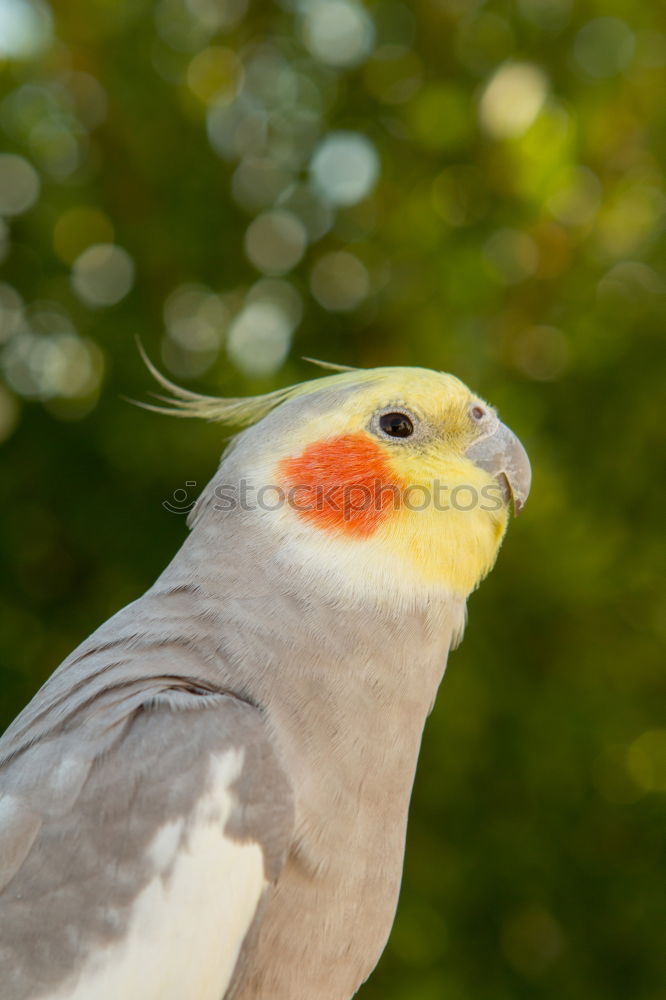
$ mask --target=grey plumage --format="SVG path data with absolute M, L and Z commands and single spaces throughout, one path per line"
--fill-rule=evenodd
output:
M 313 416 L 335 411 L 356 387 L 339 389 L 291 400 L 237 438 L 192 515 L 192 531 L 171 564 L 145 595 L 106 622 L 63 663 L 0 740 L 0 971 L 3 1000 L 63 998 L 90 957 L 123 938 L 134 901 L 155 873 L 146 860 L 154 834 L 176 819 L 183 820 L 177 848 L 187 850 L 189 817 L 210 788 L 210 764 L 228 751 L 239 751 L 243 763 L 229 790 L 234 806 L 224 820 L 223 835 L 230 841 L 260 845 L 267 888 L 247 930 L 231 982 L 224 982 L 224 1000 L 346 1000 L 371 972 L 385 944 L 397 905 L 409 802 L 423 726 L 441 680 L 448 651 L 463 632 L 465 597 L 438 588 L 416 593 L 410 602 L 380 591 L 344 589 L 332 565 L 323 573 L 315 555 L 293 560 L 287 526 L 254 510 L 219 510 L 215 488 L 253 474 L 281 438 Z M 123 1000 L 148 1000 L 145 992 L 127 993 Z M 186 1000 L 210 1000 L 203 992 Z

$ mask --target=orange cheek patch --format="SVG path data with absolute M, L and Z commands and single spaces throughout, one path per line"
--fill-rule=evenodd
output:
M 338 436 L 310 445 L 297 457 L 285 459 L 280 462 L 279 470 L 290 506 L 302 517 L 322 529 L 338 531 L 356 537 L 366 537 L 372 534 L 386 517 L 400 506 L 403 483 L 394 473 L 382 449 L 363 433 Z

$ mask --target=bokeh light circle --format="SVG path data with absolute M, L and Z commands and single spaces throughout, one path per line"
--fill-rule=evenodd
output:
M 40 182 L 38 173 L 34 168 L 24 157 L 14 154 L 0 154 L 0 215 L 12 216 L 21 214 L 28 210 L 38 200 L 40 189 Z
M 356 65 L 364 60 L 371 51 L 375 34 L 373 21 L 367 11 L 358 3 L 348 0 L 315 0 L 307 5 L 303 23 L 303 35 L 306 46 L 315 57 L 326 64 L 337 67 L 347 67 Z
M 260 214 L 248 227 L 245 238 L 245 249 L 249 260 L 258 270 L 270 275 L 278 275 L 286 273 L 298 264 L 303 255 L 307 241 L 306 231 L 302 223 L 293 213 L 281 210 L 277 210 Z
M 0 58 L 4 57 L 20 59 L 26 59 L 36 56 L 51 43 L 53 31 L 53 20 L 50 8 L 39 0 L 0 0 Z
M 493 75 L 484 89 L 479 104 L 479 115 L 482 128 L 495 139 L 505 139 L 521 135 L 530 127 L 543 107 L 548 93 L 548 79 L 540 67 L 530 63 L 509 62 L 502 65 Z
M 353 310 L 367 297 L 370 285 L 368 272 L 364 264 L 354 255 L 348 252 L 342 251 L 323 255 L 313 266 L 310 278 L 310 288 L 315 299 L 327 310 L 343 312 Z
M 237 367 L 246 374 L 252 376 L 268 376 L 277 370 L 286 358 L 290 345 L 292 329 L 292 323 L 284 308 L 275 302 L 265 301 L 258 301 L 247 304 L 233 321 L 230 327 L 227 340 L 227 350 L 230 358 Z
M 365 136 L 359 133 L 350 131 L 330 132 L 318 145 L 314 152 L 310 166 L 311 177 L 318 192 L 331 203 L 343 206 L 352 205 L 360 201 L 370 193 L 378 179 L 380 167 L 378 154 L 372 142 Z
M 616 75 L 626 68 L 631 61 L 635 50 L 635 35 L 625 22 L 617 17 L 603 16 L 591 20 L 579 30 L 574 42 L 574 55 L 577 63 L 587 76 L 597 79 L 605 79 Z
M 111 306 L 122 300 L 128 293 L 133 285 L 135 270 L 133 261 L 127 251 L 115 244 L 96 244 L 85 250 L 74 262 L 72 270 L 72 285 L 76 293 L 82 301 L 91 306 Z

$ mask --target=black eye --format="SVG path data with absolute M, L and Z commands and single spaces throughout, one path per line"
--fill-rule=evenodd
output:
M 393 412 L 381 415 L 379 425 L 382 431 L 390 436 L 404 438 L 411 436 L 414 430 L 413 422 L 406 414 L 398 412 Z

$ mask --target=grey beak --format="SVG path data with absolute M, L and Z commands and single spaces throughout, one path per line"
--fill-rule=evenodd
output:
M 498 422 L 495 429 L 479 439 L 467 449 L 466 456 L 478 466 L 496 477 L 504 493 L 507 503 L 512 500 L 515 517 L 520 513 L 528 497 L 531 483 L 531 467 L 527 453 L 516 435 L 504 423 Z

